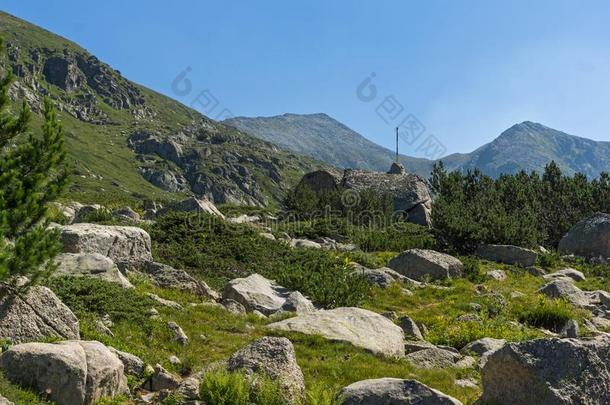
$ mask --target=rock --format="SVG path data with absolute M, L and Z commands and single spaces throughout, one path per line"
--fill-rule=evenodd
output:
M 398 324 L 403 331 L 406 339 L 417 340 L 424 340 L 424 339 L 420 330 L 416 323 L 408 316 L 403 316 L 398 319 Z
M 222 302 L 223 307 L 233 314 L 242 314 L 247 312 L 245 307 L 240 303 L 234 300 L 230 299 L 223 299 Z
M 506 404 L 534 404 L 538 405 L 565 404 L 599 404 L 610 403 L 610 373 L 607 367 L 610 346 L 607 340 L 582 341 L 573 339 L 552 339 L 541 339 L 509 344 L 491 354 L 482 371 L 483 393 L 481 399 L 483 403 Z
M 260 217 L 256 215 L 250 216 L 246 214 L 239 215 L 241 216 L 235 217 L 227 218 L 227 221 L 232 223 L 239 224 L 252 224 L 260 221 L 261 219 Z
M 150 379 L 145 383 L 144 387 L 150 391 L 175 390 L 179 387 L 181 382 L 179 378 L 173 375 L 162 367 L 160 364 L 156 364 L 154 368 L 154 372 Z
M 271 329 L 302 333 L 312 335 L 320 335 L 331 340 L 347 342 L 375 353 L 390 356 L 402 356 L 404 352 L 403 332 L 401 328 L 379 314 L 359 308 L 344 307 L 330 310 L 323 310 L 308 314 L 304 314 L 268 325 Z
M 34 286 L 23 292 L 16 293 L 5 287 L 0 287 L 0 334 L 1 338 L 10 338 L 13 343 L 20 343 L 44 340 L 51 337 L 56 337 L 64 339 L 80 339 L 79 326 L 79 321 L 72 311 L 49 289 L 43 286 Z
M 404 167 L 401 163 L 393 162 L 391 166 L 389 171 L 386 173 L 391 174 L 399 174 L 403 175 L 407 173 L 405 168 Z
M 132 209 L 129 207 L 124 207 L 113 212 L 113 215 L 120 217 L 123 217 L 132 220 L 136 221 L 140 220 L 140 215 Z
M 461 355 L 452 351 L 436 347 L 431 347 L 411 353 L 406 355 L 406 359 L 416 367 L 426 369 L 441 368 L 456 367 L 458 362 L 463 359 Z
M 506 340 L 502 339 L 496 339 L 487 337 L 479 339 L 468 344 L 461 349 L 461 353 L 465 354 L 472 353 L 476 354 L 478 356 L 483 356 L 501 348 L 506 344 Z
M 278 380 L 285 391 L 292 399 L 302 398 L 304 394 L 305 386 L 303 374 L 297 363 L 295 351 L 293 345 L 287 338 L 281 337 L 264 337 L 257 340 L 248 346 L 232 355 L 228 362 L 228 371 L 244 370 L 248 373 L 258 373 L 262 372 L 272 379 Z
M 118 226 L 110 226 L 84 223 L 72 224 L 74 225 L 59 226 L 60 238 L 63 244 L 65 253 L 96 253 L 104 255 L 112 259 L 115 263 L 124 262 L 134 265 L 138 265 L 145 262 L 152 261 L 151 246 L 151 240 L 149 234 L 142 229 L 136 227 Z
M 511 299 L 518 299 L 526 296 L 527 295 L 519 291 L 514 291 L 512 292 L 511 293 Z
M 259 236 L 263 237 L 263 238 L 275 241 L 276 239 L 274 235 L 270 233 L 266 232 L 263 232 L 259 233 Z
M 405 343 L 405 353 L 408 354 L 416 352 L 422 350 L 426 349 L 435 348 L 436 346 L 424 340 L 419 340 L 415 341 L 407 340 Z
M 316 311 L 316 309 L 311 301 L 304 296 L 298 291 L 295 291 L 289 294 L 281 308 L 281 310 L 289 312 L 295 312 L 299 314 L 311 313 Z
M 257 310 L 268 316 L 280 310 L 285 303 L 287 298 L 291 293 L 291 291 L 258 274 L 253 274 L 245 278 L 240 278 L 232 280 L 225 286 L 223 293 L 223 299 L 231 299 L 240 303 L 250 312 Z
M 175 203 L 171 204 L 167 207 L 158 210 L 157 214 L 160 216 L 172 211 L 175 212 L 188 212 L 205 213 L 213 215 L 224 219 L 225 217 L 211 201 L 192 197 L 185 200 Z
M 560 278 L 569 278 L 575 281 L 583 281 L 586 279 L 583 273 L 577 270 L 570 268 L 566 268 L 553 273 L 549 274 L 543 276 L 544 279 L 549 280 Z
M 188 344 L 189 340 L 188 336 L 187 336 L 179 325 L 172 321 L 170 321 L 167 325 L 174 335 L 174 339 L 179 343 L 183 345 L 184 345 Z
M 322 245 L 319 243 L 310 240 L 304 239 L 292 239 L 290 243 L 291 246 L 298 248 L 306 248 L 321 249 Z
M 478 256 L 484 259 L 512 265 L 519 265 L 523 267 L 533 266 L 537 262 L 538 255 L 535 251 L 517 246 L 507 245 L 496 245 L 488 244 L 479 246 L 476 253 Z
M 536 277 L 543 276 L 546 274 L 546 271 L 543 269 L 539 267 L 534 266 L 530 266 L 526 268 L 526 271 L 531 275 Z
M 563 254 L 571 254 L 588 258 L 599 258 L 606 259 L 610 257 L 610 214 L 602 213 L 597 213 L 580 221 L 572 227 L 564 237 L 560 241 L 558 247 L 558 251 Z
M 486 273 L 487 278 L 498 281 L 504 281 L 507 277 L 506 273 L 502 270 L 497 269 L 495 270 L 491 270 Z
M 182 305 L 174 301 L 170 300 L 164 299 L 153 293 L 146 293 L 147 296 L 159 304 L 166 307 L 171 308 L 175 310 L 181 310 L 183 309 Z M 158 312 L 155 314 L 153 315 L 158 315 Z
M 459 379 L 455 380 L 454 384 L 459 387 L 462 388 L 471 388 L 476 389 L 478 388 L 478 384 L 476 380 L 472 378 L 462 378 L 464 379 Z
M 74 207 L 76 213 L 75 218 L 73 222 L 78 223 L 87 222 L 89 218 L 93 215 L 97 214 L 101 211 L 107 211 L 104 207 L 98 204 L 89 204 L 85 205 L 79 204 L 73 204 L 72 207 Z
M 220 294 L 208 286 L 205 282 L 197 280 L 184 271 L 176 269 L 167 265 L 151 261 L 144 263 L 141 269 L 156 285 L 165 288 L 172 288 L 183 291 L 187 291 L 209 299 L 216 300 L 220 299 Z
M 181 364 L 181 360 L 176 356 L 175 355 L 171 355 L 168 359 L 169 363 L 173 365 L 177 365 Z
M 81 276 L 98 278 L 109 282 L 113 282 L 118 284 L 125 288 L 133 288 L 133 286 L 125 276 L 120 271 L 113 261 L 109 258 L 99 253 L 62 253 L 54 259 L 57 267 L 52 276 L 56 277 L 65 276 L 71 276 L 76 277 Z
M 184 379 L 180 384 L 176 391 L 182 398 L 184 400 L 200 400 L 199 390 L 201 383 L 201 379 L 196 376 L 191 376 Z
M 392 269 L 405 276 L 420 281 L 428 278 L 432 280 L 448 279 L 461 277 L 463 268 L 462 263 L 456 258 L 452 256 L 432 250 L 420 249 L 411 249 L 401 253 L 390 261 L 389 266 Z
M 112 331 L 102 320 L 99 319 L 95 321 L 95 329 L 98 333 L 108 335 L 106 336 L 114 337 L 114 333 Z
M 0 395 L 0 405 L 14 405 L 14 403 L 10 401 L 6 398 L 4 396 Z
M 101 343 L 93 341 L 65 341 L 57 344 L 43 343 L 27 343 L 14 346 L 0 356 L 0 367 L 8 379 L 15 384 L 34 389 L 35 391 L 48 393 L 49 398 L 60 405 L 81 405 L 97 403 L 102 397 L 114 397 L 128 392 L 123 364 L 116 355 Z
M 393 404 L 418 405 L 461 405 L 462 403 L 456 399 L 444 394 L 421 383 L 415 380 L 407 380 L 395 378 L 382 378 L 359 381 L 343 388 L 340 395 L 343 399 L 343 405 L 389 405 Z
M 146 366 L 143 360 L 136 356 L 130 353 L 120 351 L 112 347 L 108 347 L 109 350 L 116 355 L 123 364 L 125 373 L 136 376 L 143 376 Z
M 402 282 L 416 286 L 420 286 L 422 284 L 415 280 L 410 279 L 407 277 L 388 267 L 384 267 L 375 269 L 370 269 L 356 263 L 354 265 L 354 270 L 353 274 L 364 276 L 369 284 L 381 288 L 386 288 L 395 282 Z
M 475 313 L 466 313 L 468 314 L 464 314 L 457 317 L 456 320 L 462 322 L 480 322 L 482 321 L 480 315 Z
M 560 334 L 561 337 L 572 338 L 577 338 L 579 334 L 579 328 L 578 323 L 574 320 L 573 319 L 566 322 L 561 331 Z
M 574 305 L 584 307 L 589 305 L 590 300 L 588 296 L 571 282 L 564 279 L 556 279 L 546 284 L 537 291 L 550 298 L 562 298 L 566 299 Z

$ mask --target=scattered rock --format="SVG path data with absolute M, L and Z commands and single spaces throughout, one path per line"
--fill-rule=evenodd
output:
M 527 295 L 519 291 L 514 291 L 512 292 L 511 293 L 511 299 L 518 299 L 526 296 Z
M 123 364 L 116 355 L 101 343 L 93 341 L 65 341 L 58 344 L 42 343 L 27 343 L 14 346 L 2 354 L 0 358 L 0 367 L 8 379 L 16 384 L 34 389 L 35 391 L 47 393 L 50 399 L 61 405 L 87 405 L 96 403 L 103 397 L 114 397 L 128 392 Z
M 200 399 L 199 390 L 201 383 L 201 379 L 197 376 L 190 376 L 182 381 L 176 391 L 182 398 L 184 400 L 191 400 L 191 401 Z
M 461 349 L 461 353 L 465 354 L 472 353 L 476 354 L 478 356 L 483 356 L 501 348 L 506 344 L 506 340 L 502 339 L 497 339 L 486 337 L 469 343 Z
M 458 379 L 454 381 L 455 385 L 461 388 L 471 388 L 476 389 L 478 388 L 478 384 L 476 380 L 472 378 L 464 378 L 462 379 Z
M 270 233 L 266 232 L 263 232 L 259 233 L 259 236 L 263 237 L 263 238 L 275 241 L 276 239 L 274 235 Z
M 564 237 L 560 241 L 558 247 L 558 251 L 563 254 L 572 254 L 588 258 L 599 258 L 606 259 L 610 257 L 610 214 L 602 213 L 597 213 L 580 221 L 572 227 Z
M 570 320 L 566 322 L 566 323 L 563 327 L 560 333 L 561 338 L 562 337 L 571 338 L 577 338 L 579 334 L 579 328 L 578 323 L 574 320 Z
M 20 343 L 44 340 L 51 337 L 58 337 L 64 339 L 80 339 L 79 326 L 79 321 L 72 311 L 49 289 L 43 286 L 34 286 L 25 291 L 17 292 L 6 286 L 0 286 L 0 337 L 10 338 L 13 343 Z
M 159 304 L 166 307 L 171 308 L 175 310 L 181 310 L 183 309 L 182 305 L 174 301 L 170 300 L 164 299 L 153 293 L 147 293 L 146 295 Z M 154 315 L 158 315 L 158 311 L 157 313 Z
M 124 366 L 124 372 L 131 375 L 138 376 L 143 376 L 146 366 L 143 360 L 136 356 L 130 353 L 120 351 L 112 347 L 108 347 L 109 350 L 117 356 Z
M 456 258 L 452 256 L 432 250 L 420 249 L 411 249 L 401 253 L 390 261 L 389 266 L 390 268 L 407 277 L 420 281 L 426 279 L 435 280 L 461 277 L 463 268 L 462 263 Z
M 404 333 L 406 339 L 417 340 L 424 340 L 424 339 L 420 330 L 416 323 L 408 316 L 401 316 L 398 320 L 398 324 L 402 329 Z
M 331 310 L 323 310 L 308 314 L 304 314 L 268 325 L 271 329 L 288 331 L 314 335 L 320 335 L 331 340 L 348 342 L 356 346 L 369 350 L 374 353 L 390 356 L 402 356 L 404 352 L 404 341 L 402 329 L 386 318 L 374 312 L 358 308 L 345 307 Z
M 512 265 L 519 265 L 523 267 L 533 266 L 537 262 L 538 255 L 535 251 L 517 246 L 507 245 L 498 245 L 488 244 L 479 246 L 476 253 L 478 256 L 484 259 Z
M 319 243 L 310 240 L 304 239 L 292 239 L 290 243 L 291 246 L 298 248 L 304 248 L 321 249 L 322 245 Z
M 311 301 L 304 296 L 298 291 L 293 291 L 295 292 L 290 293 L 282 306 L 281 310 L 289 312 L 295 312 L 299 314 L 311 313 L 316 311 L 316 309 Z
M 544 279 L 549 280 L 560 278 L 567 278 L 571 279 L 575 281 L 583 281 L 586 279 L 583 273 L 577 270 L 570 268 L 566 268 L 553 273 L 549 274 L 543 276 Z
M 461 405 L 462 403 L 456 399 L 444 394 L 421 383 L 415 380 L 406 380 L 395 378 L 381 378 L 379 379 L 364 380 L 352 384 L 344 388 L 341 392 L 341 396 L 344 400 L 343 405 L 374 405 L 397 404 L 414 405 L 418 404 L 425 405 Z
M 589 305 L 589 297 L 571 282 L 564 279 L 556 279 L 546 284 L 537 291 L 550 298 L 565 298 L 574 305 L 584 307 Z
M 107 256 L 116 263 L 123 262 L 136 266 L 148 261 L 152 261 L 151 246 L 151 240 L 149 234 L 142 229 L 136 227 L 118 226 L 112 226 L 82 223 L 71 225 L 59 226 L 60 238 L 63 245 L 65 253 L 98 253 Z
M 131 208 L 129 207 L 124 207 L 113 212 L 113 215 L 135 221 L 139 221 L 140 219 L 140 215 Z
M 386 267 L 375 269 L 370 269 L 356 263 L 355 267 L 354 274 L 363 275 L 369 284 L 381 288 L 388 288 L 392 283 L 399 282 L 403 282 L 419 286 L 422 284 L 405 276 L 390 268 Z
M 547 272 L 543 269 L 539 267 L 533 266 L 528 266 L 526 269 L 527 272 L 531 275 L 537 277 L 544 276 L 546 273 Z
M 247 312 L 245 307 L 240 303 L 234 300 L 230 299 L 223 299 L 222 302 L 223 307 L 233 314 L 242 314 Z
M 178 290 L 191 292 L 203 297 L 214 300 L 220 299 L 220 294 L 209 287 L 205 282 L 197 280 L 183 270 L 179 270 L 167 265 L 151 261 L 143 264 L 142 271 L 157 285 L 164 288 L 173 288 Z
M 183 345 L 184 345 L 188 344 L 189 340 L 188 336 L 186 335 L 180 326 L 176 323 L 172 321 L 170 321 L 167 325 L 174 335 L 174 339 L 179 343 Z
M 228 367 L 229 371 L 245 370 L 248 373 L 252 373 L 263 372 L 272 379 L 278 380 L 290 397 L 295 399 L 303 397 L 305 388 L 304 378 L 301 370 L 297 363 L 295 351 L 293 345 L 287 338 L 281 337 L 262 337 L 243 349 L 232 355 L 228 362 Z
M 460 354 L 449 350 L 437 347 L 430 347 L 432 348 L 427 348 L 410 353 L 406 355 L 406 359 L 416 367 L 426 369 L 440 368 L 457 367 L 459 362 L 464 358 Z
M 502 270 L 496 269 L 497 270 L 493 270 L 487 271 L 486 276 L 490 279 L 492 279 L 498 281 L 504 281 L 507 277 L 506 273 Z
M 168 359 L 168 362 L 169 360 L 170 364 L 175 365 L 181 364 L 181 360 L 176 356 L 175 355 L 171 355 Z
M 98 278 L 109 282 L 113 282 L 118 284 L 125 288 L 133 288 L 133 286 L 129 281 L 119 270 L 113 261 L 109 258 L 99 253 L 62 253 L 54 259 L 57 266 L 56 270 L 51 274 L 55 277 L 68 276 L 81 276 Z
M 481 398 L 482 402 L 502 405 L 517 404 L 595 404 L 610 403 L 610 373 L 607 368 L 610 345 L 607 339 L 585 341 L 551 338 L 553 339 L 541 339 L 509 344 L 491 354 L 482 371 L 483 394 Z
M 150 391 L 157 391 L 168 390 L 172 391 L 177 389 L 181 383 L 180 379 L 169 372 L 163 368 L 160 364 L 156 364 L 154 368 L 154 372 L 150 378 L 145 384 L 144 387 Z

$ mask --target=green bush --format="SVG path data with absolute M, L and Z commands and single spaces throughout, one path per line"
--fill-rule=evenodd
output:
M 184 269 L 204 279 L 216 288 L 221 288 L 231 279 L 257 273 L 277 281 L 285 287 L 298 290 L 324 307 L 355 305 L 365 298 L 366 290 L 363 279 L 351 276 L 351 271 L 338 261 L 332 252 L 309 249 L 294 249 L 281 242 L 269 240 L 260 236 L 251 226 L 231 224 L 218 218 L 207 215 L 172 213 L 157 220 L 150 230 L 153 243 L 153 253 L 157 259 L 175 267 Z
M 288 403 L 282 391 L 280 384 L 262 375 L 259 375 L 251 377 L 239 372 L 231 373 L 227 371 L 221 370 L 206 373 L 200 387 L 200 394 L 203 401 L 208 405 L 284 405 Z
M 485 281 L 485 276 L 481 270 L 480 264 L 479 260 L 474 257 L 466 257 L 461 259 L 463 266 L 463 276 L 470 281 L 474 283 L 481 283 Z

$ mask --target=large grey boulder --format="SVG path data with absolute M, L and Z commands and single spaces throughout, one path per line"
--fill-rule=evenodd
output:
M 297 363 L 295 351 L 293 345 L 287 338 L 281 337 L 264 337 L 257 340 L 248 346 L 232 355 L 228 362 L 228 367 L 229 371 L 245 370 L 248 373 L 263 373 L 272 379 L 278 380 L 283 388 L 289 396 L 294 399 L 300 398 L 304 395 L 305 385 L 303 373 Z
M 476 252 L 477 256 L 487 260 L 513 265 L 519 265 L 523 267 L 533 266 L 536 262 L 538 257 L 538 254 L 532 250 L 512 245 L 501 245 L 488 244 L 479 246 Z
M 420 281 L 427 279 L 434 280 L 457 278 L 462 275 L 463 265 L 460 260 L 452 256 L 432 250 L 424 249 L 410 249 L 403 252 L 391 260 L 389 264 L 390 268 L 407 277 Z
M 585 275 L 581 272 L 575 269 L 570 268 L 566 268 L 560 270 L 553 273 L 543 275 L 543 279 L 550 280 L 561 278 L 571 279 L 575 281 L 583 281 L 586 279 Z
M 148 261 L 152 261 L 151 246 L 151 240 L 149 234 L 141 228 L 126 226 L 112 226 L 82 223 L 63 226 L 59 226 L 60 237 L 63 244 L 65 253 L 98 253 L 108 257 L 116 263 L 122 262 L 137 265 Z
M 65 341 L 58 344 L 42 343 L 27 343 L 14 346 L 0 356 L 0 367 L 7 378 L 14 383 L 48 395 L 50 399 L 60 405 L 85 405 L 94 404 L 104 397 L 114 397 L 128 392 L 123 364 L 116 355 L 101 343 L 93 341 Z
M 17 292 L 6 287 L 0 288 L 1 297 L 0 302 L 0 337 L 11 339 L 13 343 L 21 343 L 42 340 L 52 337 L 67 339 L 79 339 L 79 321 L 72 311 L 49 289 L 43 286 L 34 286 L 25 291 Z
M 473 353 L 479 356 L 483 356 L 489 353 L 499 349 L 506 344 L 506 340 L 502 339 L 498 339 L 486 337 L 471 342 L 462 348 L 461 351 L 464 355 L 465 354 Z
M 109 350 L 117 356 L 124 366 L 124 370 L 125 374 L 133 375 L 138 377 L 143 375 L 146 367 L 146 365 L 144 361 L 138 357 L 130 353 L 120 351 L 112 347 L 108 347 Z
M 286 288 L 279 285 L 273 281 L 255 273 L 247 277 L 231 280 L 225 287 L 223 293 L 223 300 L 233 300 L 243 305 L 248 312 L 258 311 L 267 316 L 289 307 L 290 303 L 284 308 L 287 300 L 293 292 Z M 302 305 L 304 297 L 293 297 L 291 301 L 298 298 Z
M 538 292 L 550 298 L 562 298 L 567 300 L 574 305 L 584 307 L 590 305 L 592 298 L 591 296 L 580 289 L 573 284 L 572 280 L 567 280 L 563 278 L 559 278 L 549 282 L 540 288 Z
M 375 353 L 390 356 L 404 356 L 404 338 L 402 329 L 384 316 L 364 309 L 349 307 L 343 307 L 330 310 L 323 310 L 308 314 L 304 314 L 268 325 L 270 329 L 302 333 L 312 335 L 320 335 L 330 340 L 347 342 Z
M 604 213 L 597 213 L 580 221 L 572 227 L 564 237 L 560 241 L 558 247 L 559 252 L 565 254 L 572 254 L 588 258 L 601 258 L 605 259 L 610 258 L 610 214 Z
M 342 389 L 341 396 L 344 400 L 343 405 L 462 405 L 460 401 L 425 385 L 415 380 L 409 380 L 394 378 L 381 378 L 359 381 Z
M 54 277 L 68 276 L 77 277 L 89 277 L 98 278 L 109 282 L 113 282 L 118 284 L 125 288 L 133 288 L 133 286 L 125 276 L 120 271 L 113 261 L 109 258 L 99 253 L 64 253 L 57 256 L 54 260 L 57 267 L 53 274 Z
M 483 389 L 482 402 L 503 405 L 521 404 L 525 405 L 590 404 L 610 404 L 610 372 L 608 368 L 610 345 L 607 339 L 584 341 L 573 339 L 554 339 L 541 339 L 517 343 L 510 343 L 490 355 L 482 371 L 482 379 Z
M 187 291 L 206 298 L 217 300 L 220 298 L 220 294 L 211 288 L 204 282 L 196 279 L 183 270 L 176 269 L 168 265 L 150 261 L 145 263 L 141 267 L 141 271 L 150 278 L 152 282 L 163 288 L 173 288 L 183 291 Z

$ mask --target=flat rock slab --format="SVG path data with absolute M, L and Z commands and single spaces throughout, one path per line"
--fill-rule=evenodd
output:
M 98 253 L 64 253 L 57 256 L 54 260 L 57 266 L 56 270 L 52 274 L 53 277 L 69 276 L 76 277 L 89 277 L 98 278 L 110 282 L 116 283 L 125 288 L 133 288 L 133 286 L 125 276 L 120 271 L 113 261 L 109 258 Z
M 445 279 L 458 278 L 462 276 L 463 265 L 460 260 L 450 255 L 432 250 L 424 249 L 410 249 L 403 252 L 391 260 L 389 264 L 390 268 L 407 277 L 420 281 L 428 279 L 431 280 L 440 280 Z
M 401 328 L 383 316 L 368 310 L 350 307 L 343 307 L 331 310 L 323 310 L 309 314 L 305 314 L 268 325 L 271 329 L 302 333 L 312 335 L 320 335 L 331 340 L 351 343 L 355 346 L 366 349 L 374 353 L 389 356 L 404 356 L 404 336 Z
M 476 252 L 477 256 L 487 260 L 513 265 L 519 265 L 523 267 L 533 266 L 536 262 L 538 257 L 538 254 L 532 250 L 512 245 L 501 245 L 488 244 L 479 246 Z
M 341 391 L 341 395 L 344 400 L 343 405 L 462 405 L 460 401 L 415 380 L 406 380 L 395 378 L 381 378 L 379 379 L 374 379 L 359 381 L 346 387 Z

